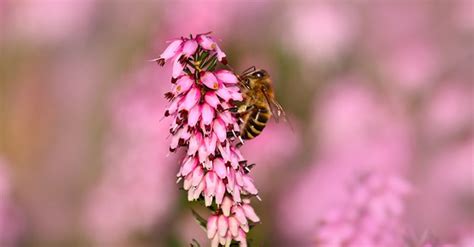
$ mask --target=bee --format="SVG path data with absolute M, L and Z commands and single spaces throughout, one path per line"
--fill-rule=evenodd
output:
M 242 73 L 239 77 L 239 86 L 244 99 L 240 102 L 236 102 L 237 108 L 236 110 L 241 122 L 240 127 L 240 137 L 244 140 L 249 140 L 258 136 L 263 130 L 272 116 L 278 121 L 282 117 L 286 119 L 286 115 L 281 105 L 276 101 L 271 79 L 268 73 L 265 70 L 252 67 Z

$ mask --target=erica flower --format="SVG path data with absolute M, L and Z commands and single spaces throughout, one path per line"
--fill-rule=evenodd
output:
M 221 62 L 226 63 L 225 57 L 226 57 L 225 53 L 221 50 L 217 44 L 211 37 L 206 34 L 198 34 L 195 39 L 191 38 L 183 38 L 177 39 L 171 42 L 161 55 L 153 61 L 157 61 L 160 66 L 164 65 L 168 60 L 173 59 L 173 69 L 172 78 L 177 78 L 181 74 L 187 60 L 190 57 L 196 53 L 199 47 L 208 52 L 216 54 L 217 60 Z
M 258 191 L 248 173 L 249 169 L 245 160 L 236 145 L 238 141 L 239 125 L 235 116 L 229 110 L 234 107 L 234 102 L 242 100 L 237 77 L 233 72 L 225 69 L 215 70 L 217 60 L 225 64 L 225 55 L 211 37 L 206 34 L 201 34 L 193 38 L 183 38 L 173 41 L 160 56 L 156 61 L 161 65 L 173 58 L 172 90 L 164 95 L 171 101 L 164 115 L 173 118 L 170 128 L 171 138 L 170 151 L 174 152 L 179 148 L 185 148 L 185 156 L 182 160 L 177 176 L 179 181 L 183 180 L 183 187 L 187 192 L 189 201 L 202 200 L 205 206 L 212 208 L 214 212 L 206 223 L 209 239 L 212 239 L 213 246 L 228 245 L 234 240 L 240 242 L 240 246 L 246 246 L 246 234 L 249 230 L 248 219 L 256 223 L 260 220 L 249 203 L 249 197 L 257 195 Z
M 240 205 L 234 204 L 234 201 L 230 197 L 225 197 L 221 206 L 222 212 L 221 214 L 214 214 L 210 216 L 207 222 L 207 237 L 212 240 L 212 247 L 220 245 L 230 246 L 232 239 L 239 241 L 241 246 L 247 246 L 246 235 L 249 231 L 249 221 L 256 223 L 260 221 L 253 208 L 249 205 L 250 201 L 248 199 L 244 199 L 244 203 Z
M 361 246 L 372 247 L 381 246 L 392 247 L 403 246 L 403 235 L 401 232 L 401 224 L 400 220 L 404 209 L 404 202 L 403 197 L 409 192 L 409 186 L 405 181 L 397 177 L 385 177 L 378 174 L 369 174 L 357 180 L 350 194 L 349 200 L 341 208 L 336 208 L 327 215 L 320 225 L 317 232 L 317 246 L 329 246 L 333 247 L 344 246 Z

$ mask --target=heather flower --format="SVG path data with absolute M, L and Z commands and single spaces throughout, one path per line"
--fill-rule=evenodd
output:
M 401 217 L 404 211 L 404 198 L 410 190 L 410 186 L 401 178 L 394 176 L 383 176 L 379 174 L 368 174 L 359 178 L 351 188 L 348 200 L 342 207 L 335 208 L 326 215 L 318 227 L 316 237 L 317 246 L 329 246 L 333 247 L 342 246 L 381 246 L 392 247 L 403 246 L 403 235 L 401 225 Z
M 156 61 L 161 65 L 173 58 L 172 90 L 164 95 L 170 100 L 170 104 L 164 115 L 172 118 L 170 129 L 171 136 L 170 151 L 174 152 L 181 147 L 185 149 L 185 156 L 182 160 L 177 176 L 179 181 L 183 180 L 183 188 L 187 193 L 188 201 L 203 200 L 205 206 L 215 209 L 207 222 L 208 238 L 212 240 L 212 246 L 228 245 L 234 240 L 240 242 L 240 246 L 246 246 L 246 234 L 249 230 L 247 218 L 254 222 L 258 222 L 259 218 L 249 204 L 248 198 L 258 194 L 245 160 L 236 145 L 239 141 L 237 135 L 240 129 L 236 118 L 230 111 L 235 101 L 241 101 L 242 97 L 238 85 L 238 77 L 231 71 L 223 69 L 215 71 L 216 62 L 226 63 L 224 54 L 212 37 L 206 34 L 200 34 L 195 37 L 183 38 L 173 41 L 160 56 Z

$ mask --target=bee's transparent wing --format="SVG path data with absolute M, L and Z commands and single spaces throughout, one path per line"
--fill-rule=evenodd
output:
M 292 130 L 294 130 L 293 129 L 292 125 L 283 108 L 274 98 L 269 97 L 267 91 L 265 90 L 263 90 L 263 95 L 264 93 L 267 102 L 273 115 L 276 122 L 279 122 L 279 120 L 283 119 L 283 121 L 287 122 Z

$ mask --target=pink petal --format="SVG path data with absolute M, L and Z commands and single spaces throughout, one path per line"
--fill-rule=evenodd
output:
M 230 125 L 236 122 L 232 115 L 230 111 L 223 111 L 225 112 L 220 112 L 218 116 L 223 120 L 226 125 Z
M 221 50 L 219 46 L 218 47 L 216 43 L 216 48 L 217 56 L 218 60 L 222 62 L 223 60 L 226 56 L 226 54 Z M 223 63 L 226 64 L 226 62 Z
M 173 91 L 174 94 L 177 95 L 188 91 L 194 83 L 194 80 L 189 75 L 185 75 L 181 77 L 176 81 L 176 85 Z
M 226 196 L 227 197 L 224 197 L 221 207 L 223 214 L 228 217 L 229 216 L 230 216 L 231 207 L 233 206 L 233 202 L 230 198 Z
M 188 174 L 185 178 L 183 183 L 183 187 L 185 190 L 189 190 L 191 188 L 192 184 L 192 180 L 193 174 L 192 173 Z
M 230 159 L 230 154 L 231 156 L 230 151 L 231 153 L 230 149 L 228 142 L 227 144 L 226 142 L 224 146 L 223 147 L 221 143 L 218 143 L 218 149 L 222 156 L 224 160 L 224 162 L 228 162 Z
M 219 247 L 219 235 L 217 234 L 216 233 L 213 239 L 212 237 L 211 247 Z
M 180 52 L 181 44 L 184 42 L 180 39 L 179 39 L 170 43 L 168 46 L 160 56 L 159 58 L 162 59 L 167 60 L 173 57 L 179 53 Z
M 227 190 L 231 193 L 233 192 L 235 185 L 235 174 L 234 170 L 228 167 L 227 170 Z
M 234 238 L 238 236 L 239 232 L 239 222 L 232 216 L 228 218 L 229 230 L 232 235 Z
M 248 225 L 248 222 L 245 213 L 241 207 L 236 205 L 232 208 L 232 213 L 233 213 L 235 218 L 239 221 L 240 225 Z
M 212 239 L 215 235 L 217 231 L 217 224 L 218 216 L 214 215 L 212 215 L 208 218 L 207 225 L 207 237 L 210 239 Z
M 221 179 L 218 179 L 218 183 L 216 187 L 216 194 L 215 196 L 216 204 L 220 205 L 222 203 L 224 195 L 225 195 L 225 191 L 226 191 L 224 183 Z
M 222 179 L 224 179 L 226 177 L 227 173 L 225 164 L 222 158 L 216 158 L 213 162 L 213 168 L 216 174 Z
M 192 186 L 198 186 L 204 176 L 204 172 L 201 166 L 196 166 L 192 174 Z
M 247 243 L 246 236 L 245 232 L 241 230 L 239 230 L 239 233 L 237 238 L 235 239 L 240 242 L 239 247 L 247 247 Z
M 225 126 L 224 122 L 220 119 L 215 119 L 213 125 L 213 130 L 214 132 L 217 136 L 220 142 L 224 142 L 226 140 L 227 136 L 226 126 Z
M 170 144 L 170 150 L 172 150 L 172 151 L 176 149 L 177 148 L 179 143 L 180 135 L 178 133 L 183 129 L 180 129 L 172 138 Z
M 180 106 L 178 107 L 180 108 L 188 111 L 193 107 L 199 102 L 201 96 L 199 88 L 193 87 L 188 92 L 184 98 L 184 100 Z
M 205 125 L 209 125 L 211 124 L 213 119 L 214 119 L 214 108 L 212 108 L 209 104 L 205 103 L 203 104 L 202 105 L 201 111 L 202 113 L 202 120 Z
M 198 149 L 198 155 L 199 161 L 200 163 L 204 163 L 208 157 L 209 155 L 204 144 L 205 143 L 201 143 Z
M 216 147 L 217 143 L 217 136 L 213 133 L 212 135 L 207 137 L 204 139 L 206 147 L 207 152 L 214 155 Z
M 224 237 L 226 235 L 228 228 L 228 224 L 227 217 L 223 216 L 225 215 L 220 215 L 217 222 L 217 225 L 219 236 Z
M 195 200 L 199 198 L 201 194 L 204 190 L 206 186 L 205 182 L 206 181 L 202 180 L 201 181 L 197 187 L 196 188 L 193 195 L 193 199 Z
M 195 40 L 191 39 L 189 40 L 188 40 L 184 43 L 182 51 L 185 56 L 188 57 L 192 56 L 196 52 L 198 45 L 198 44 Z
M 184 176 L 188 175 L 191 171 L 193 171 L 195 167 L 196 167 L 198 163 L 197 159 L 196 159 L 192 157 L 188 157 L 184 162 L 182 166 L 182 172 L 181 170 L 182 176 Z
M 228 101 L 231 99 L 231 92 L 229 92 L 227 88 L 223 86 L 221 86 L 221 88 L 220 86 L 216 92 L 217 95 L 222 99 L 227 102 Z
M 233 169 L 237 169 L 239 165 L 239 161 L 238 157 L 235 152 L 231 152 L 230 158 L 230 162 Z M 238 184 L 242 186 L 242 183 L 238 182 L 240 183 Z M 241 179 L 240 181 L 242 181 Z
M 244 184 L 243 176 L 241 172 L 240 171 L 236 171 L 235 173 L 236 183 L 240 186 L 242 187 Z
M 204 197 L 205 205 L 206 207 L 210 207 L 212 204 L 213 195 L 205 192 Z
M 224 83 L 231 84 L 236 84 L 239 82 L 238 79 L 234 73 L 228 70 L 225 70 L 224 69 L 214 72 L 214 74 L 218 79 Z
M 182 102 L 183 97 L 179 96 L 174 99 L 173 100 L 168 108 L 165 113 L 165 116 L 171 115 L 177 112 L 178 108 L 178 107 Z
M 206 191 L 210 194 L 214 195 L 215 193 L 216 187 L 218 182 L 218 178 L 214 172 L 210 171 L 205 175 L 206 187 Z
M 260 220 L 259 218 L 252 207 L 250 205 L 246 204 L 245 204 L 241 206 L 247 218 L 254 222 L 259 222 Z
M 174 58 L 173 65 L 172 78 L 176 78 L 180 76 L 182 71 L 183 71 L 184 67 L 182 63 L 180 61 L 181 54 L 178 54 L 175 59 Z
M 191 108 L 188 114 L 188 125 L 192 127 L 194 127 L 197 123 L 199 120 L 201 116 L 201 106 L 198 104 L 197 104 L 192 108 Z
M 209 37 L 207 35 L 201 34 L 196 37 L 196 39 L 201 47 L 204 49 L 209 50 L 214 50 L 217 46 L 215 42 Z
M 210 91 L 206 93 L 205 98 L 206 103 L 207 103 L 212 107 L 216 109 L 217 109 L 217 107 L 220 103 L 220 101 L 215 92 L 214 91 Z
M 258 191 L 253 183 L 253 180 L 248 175 L 244 175 L 243 178 L 243 188 L 248 192 L 255 195 L 258 194 Z
M 241 202 L 241 190 L 240 186 L 236 185 L 235 186 L 232 193 L 233 199 L 236 202 Z
M 219 84 L 217 79 L 214 75 L 213 73 L 207 71 L 203 73 L 202 72 L 201 78 L 201 82 L 209 88 L 212 89 L 216 90 L 219 88 Z
M 202 133 L 198 132 L 196 133 L 190 137 L 189 143 L 188 150 L 187 154 L 190 155 L 194 155 L 198 150 L 200 146 L 203 141 Z

